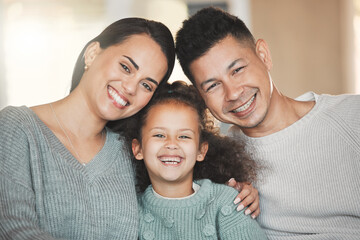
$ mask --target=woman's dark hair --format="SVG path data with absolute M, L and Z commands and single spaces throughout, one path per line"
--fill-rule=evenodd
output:
M 99 42 L 101 48 L 104 49 L 122 42 L 133 35 L 140 34 L 146 34 L 152 38 L 157 44 L 159 44 L 163 52 L 167 59 L 167 71 L 160 84 L 167 81 L 170 76 L 174 66 L 175 56 L 174 40 L 170 31 L 165 25 L 159 22 L 148 20 L 141 18 L 124 18 L 111 24 L 96 37 L 87 43 L 80 54 L 78 58 L 73 72 L 71 90 L 69 91 L 73 91 L 79 83 L 83 75 L 85 66 L 84 55 L 87 47 L 93 42 Z
M 216 44 L 228 36 L 231 36 L 238 40 L 240 43 L 255 49 L 255 40 L 253 36 L 242 20 L 218 8 L 210 7 L 200 10 L 188 19 L 184 21 L 181 29 L 177 32 L 176 39 L 176 53 L 182 68 L 185 74 L 196 87 L 190 68 L 190 64 L 197 59 L 205 54 Z
M 218 129 L 215 125 L 213 117 L 208 110 L 203 100 L 193 85 L 188 86 L 187 84 L 181 81 L 177 81 L 171 84 L 167 83 L 160 88 L 155 93 L 148 105 L 136 114 L 131 117 L 117 121 L 116 125 L 112 129 L 124 136 L 130 151 L 131 147 L 131 143 L 133 139 L 138 139 L 140 143 L 142 138 L 141 133 L 149 112 L 152 107 L 158 104 L 167 103 L 178 103 L 191 107 L 197 111 L 199 117 L 200 137 L 200 144 L 208 141 L 209 149 L 203 162 L 196 162 L 194 169 L 194 180 L 199 179 L 209 179 L 217 183 L 224 183 L 232 177 L 241 182 L 252 182 L 256 181 L 256 173 L 259 167 L 256 163 L 246 151 L 244 143 L 225 136 L 221 136 Z M 137 190 L 142 193 L 151 183 L 145 166 L 144 161 L 138 161 L 133 157 L 136 169 L 137 185 Z

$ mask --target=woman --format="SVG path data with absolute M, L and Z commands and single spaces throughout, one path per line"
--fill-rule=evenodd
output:
M 124 142 L 114 133 L 105 127 L 109 121 L 126 118 L 133 115 L 146 105 L 159 85 L 167 81 L 173 69 L 175 56 L 173 38 L 167 27 L 160 23 L 138 18 L 126 18 L 113 23 L 85 46 L 76 63 L 73 77 L 72 92 L 66 97 L 56 102 L 33 107 L 6 107 L 0 113 L 0 239 L 137 239 L 138 224 L 137 207 L 133 173 L 129 155 L 123 150 Z

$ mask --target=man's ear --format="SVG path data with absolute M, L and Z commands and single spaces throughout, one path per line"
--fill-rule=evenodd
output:
M 197 159 L 196 160 L 200 162 L 204 160 L 205 157 L 208 150 L 208 142 L 203 142 L 200 147 L 197 157 Z
M 92 63 L 96 57 L 101 51 L 102 50 L 100 46 L 99 42 L 91 42 L 87 47 L 84 54 L 84 61 L 86 66 L 90 67 Z
M 135 158 L 135 159 L 139 160 L 143 160 L 143 156 L 141 146 L 138 140 L 137 139 L 133 139 L 132 142 L 132 151 Z
M 255 50 L 257 55 L 266 66 L 268 71 L 270 71 L 272 67 L 272 61 L 270 52 L 269 48 L 267 44 L 264 39 L 259 39 L 256 43 L 256 48 Z

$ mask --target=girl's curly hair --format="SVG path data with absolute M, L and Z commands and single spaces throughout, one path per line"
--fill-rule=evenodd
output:
M 215 126 L 214 118 L 210 113 L 200 95 L 194 86 L 188 85 L 184 82 L 180 81 L 176 81 L 171 84 L 167 83 L 158 89 L 146 107 L 133 116 L 126 119 L 115 121 L 110 124 L 111 128 L 125 138 L 130 152 L 132 139 L 138 139 L 141 143 L 141 129 L 147 119 L 148 111 L 155 105 L 160 103 L 175 102 L 189 106 L 196 110 L 199 117 L 200 135 L 200 144 L 204 142 L 208 142 L 209 146 L 205 159 L 201 162 L 196 162 L 194 169 L 194 180 L 199 179 L 209 179 L 217 183 L 224 183 L 232 178 L 239 182 L 255 182 L 257 179 L 257 170 L 260 168 L 245 149 L 245 144 L 239 140 L 220 135 L 219 128 Z M 145 166 L 144 161 L 137 161 L 133 156 L 136 171 L 137 185 L 137 190 L 142 193 L 151 183 Z

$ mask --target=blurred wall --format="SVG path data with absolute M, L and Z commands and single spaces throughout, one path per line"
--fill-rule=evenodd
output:
M 270 48 L 273 62 L 272 77 L 279 90 L 290 97 L 296 97 L 309 90 L 319 93 L 326 93 L 335 94 L 355 92 L 353 53 L 354 48 L 352 23 L 353 15 L 352 0 L 251 0 L 252 31 L 256 39 L 261 38 L 266 40 Z
M 3 3 L 4 2 L 0 1 L 0 109 L 5 106 L 6 99 L 7 97 L 6 88 L 5 69 L 4 50 L 4 12 Z

